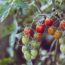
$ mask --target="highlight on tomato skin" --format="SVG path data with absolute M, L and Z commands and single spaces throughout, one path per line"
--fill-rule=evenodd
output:
M 36 27 L 36 32 L 41 33 L 43 33 L 45 29 L 45 28 L 44 24 L 37 24 Z
M 48 26 L 52 26 L 54 22 L 54 20 L 50 18 L 46 18 L 45 21 L 45 25 Z

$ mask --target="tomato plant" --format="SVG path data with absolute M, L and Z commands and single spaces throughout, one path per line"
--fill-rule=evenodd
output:
M 11 58 L 16 60 L 16 62 L 14 60 L 13 63 L 15 62 L 16 64 L 12 64 L 12 62 L 10 65 L 62 65 L 64 62 L 64 65 L 65 65 L 64 61 L 65 59 L 65 30 L 65 1 L 63 0 L 0 0 L 0 23 L 1 21 L 0 26 L 0 41 L 1 39 L 0 44 L 1 42 L 0 46 L 1 46 L 3 47 L 0 47 L 0 51 L 1 52 L 2 52 L 2 55 L 3 56 L 7 56 L 11 57 Z M 2 65 L 6 64 L 5 65 L 9 65 L 9 62 L 8 64 L 5 63 L 5 60 L 2 61 L 0 63 Z M 4 38 L 5 38 L 8 40 L 5 40 L 10 42 L 5 42 Z M 61 59 L 60 55 L 63 55 L 62 59 Z M 5 49 L 3 53 L 2 49 L 2 48 Z M 6 37 L 7 35 L 8 37 L 8 39 Z M 7 45 L 7 46 L 5 45 L 6 43 Z M 4 48 L 7 47 L 6 49 Z M 4 53 L 6 52 L 7 54 Z M 8 61 L 7 58 L 6 60 Z M 10 25 L 11 23 L 11 27 Z M 2 40 L 3 38 L 3 42 Z M 1 56 L 1 53 L 0 53 L 0 54 Z

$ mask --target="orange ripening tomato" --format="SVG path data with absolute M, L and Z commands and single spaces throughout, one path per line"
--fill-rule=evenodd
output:
M 62 32 L 58 30 L 56 30 L 55 34 L 54 32 L 54 37 L 55 39 L 59 39 L 62 35 Z
M 48 29 L 48 33 L 52 35 L 55 33 L 56 29 L 55 27 L 49 27 Z
M 43 34 L 39 33 L 35 33 L 34 35 L 34 39 L 38 41 L 42 41 L 41 40 L 43 36 Z
M 59 27 L 63 30 L 65 30 L 65 21 L 63 20 L 60 22 L 60 26 Z

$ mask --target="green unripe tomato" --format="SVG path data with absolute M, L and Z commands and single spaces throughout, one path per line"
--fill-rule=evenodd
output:
M 65 43 L 65 38 L 63 37 L 59 39 L 59 42 L 60 44 Z
M 35 48 L 39 48 L 40 44 L 40 42 L 35 41 L 31 41 L 31 46 Z
M 26 46 L 22 46 L 22 52 L 25 53 L 23 52 L 28 51 L 28 48 Z
M 24 57 L 28 62 L 31 58 L 31 55 L 29 51 L 25 51 L 24 53 Z
M 27 36 L 23 36 L 22 38 L 22 42 L 23 44 L 27 44 L 29 41 L 29 37 Z
M 65 44 L 61 44 L 60 47 L 60 51 L 63 53 L 65 53 Z
M 38 53 L 38 51 L 34 49 L 32 50 L 31 51 L 31 58 L 34 59 L 37 57 Z

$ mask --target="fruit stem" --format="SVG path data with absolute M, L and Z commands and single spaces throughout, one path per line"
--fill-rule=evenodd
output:
M 52 42 L 49 52 L 51 52 L 53 47 L 56 42 L 56 39 Z

